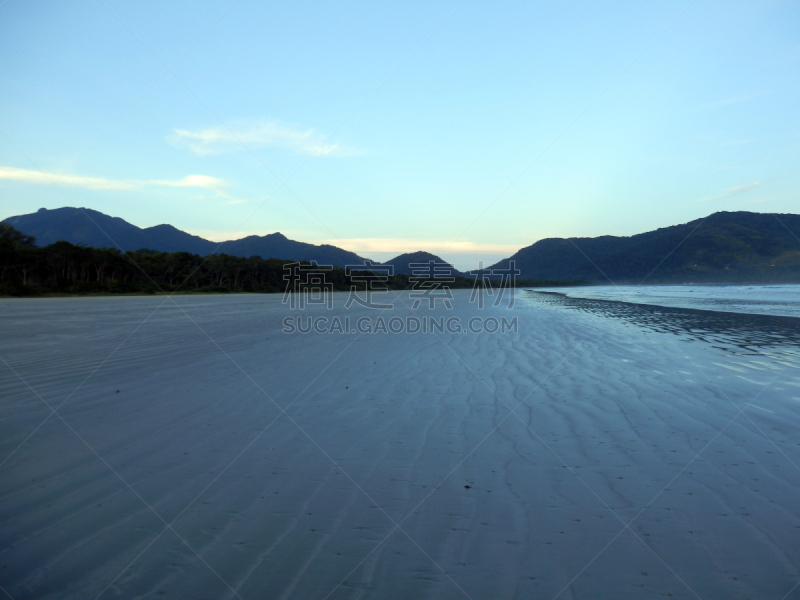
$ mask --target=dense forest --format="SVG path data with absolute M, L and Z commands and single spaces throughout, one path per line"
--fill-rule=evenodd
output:
M 233 292 L 285 292 L 287 285 L 287 265 L 296 263 L 277 259 L 245 258 L 222 254 L 205 256 L 183 252 L 168 253 L 142 250 L 124 252 L 114 249 L 91 248 L 62 241 L 40 248 L 35 246 L 35 239 L 3 224 L 0 230 L 0 296 L 24 296 L 48 294 L 108 294 L 196 292 L 228 293 Z M 346 273 L 344 269 L 336 268 L 324 271 L 324 280 L 337 291 L 349 291 L 353 285 L 363 290 L 375 276 L 368 272 Z M 406 274 L 390 276 L 387 281 L 373 281 L 373 289 L 384 287 L 393 290 L 412 289 L 415 283 Z M 472 288 L 476 280 L 471 277 L 455 277 L 445 285 L 452 288 Z M 563 285 L 571 282 L 549 282 L 517 281 L 517 286 L 548 285 Z M 303 286 L 307 283 L 300 281 L 298 285 Z

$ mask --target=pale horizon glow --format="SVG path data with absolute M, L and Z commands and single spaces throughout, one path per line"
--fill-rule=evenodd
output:
M 423 251 L 432 253 L 445 252 L 457 254 L 466 253 L 472 254 L 483 251 L 495 253 L 504 253 L 513 254 L 521 247 L 513 245 L 489 244 L 482 244 L 464 241 L 454 242 L 450 240 L 424 239 L 372 238 L 361 238 L 351 239 L 329 239 L 314 243 L 334 245 L 361 254 L 372 252 L 378 252 L 382 253 L 393 252 L 399 254 Z
M 461 253 L 474 253 L 482 251 L 505 253 L 512 254 L 521 248 L 515 245 L 504 245 L 478 244 L 471 242 L 452 242 L 445 240 L 404 239 L 386 238 L 340 239 L 308 240 L 292 232 L 246 230 L 232 231 L 186 229 L 187 233 L 199 236 L 211 241 L 233 241 L 252 236 L 263 236 L 275 233 L 281 233 L 294 240 L 317 245 L 332 245 L 355 253 L 362 254 L 372 252 L 394 252 L 399 254 L 423 251 L 434 253 L 438 252 Z
M 263 236 L 273 232 L 263 232 L 250 230 L 234 231 L 202 230 L 192 229 L 190 230 L 184 230 L 189 234 L 201 237 L 209 241 L 216 242 L 234 241 L 253 236 Z
M 293 232 L 281 232 L 295 241 L 317 245 L 328 244 L 353 252 L 366 259 L 386 260 L 402 254 L 424 251 L 437 255 L 453 264 L 460 270 L 466 270 L 477 267 L 477 260 L 473 260 L 476 256 L 485 255 L 492 258 L 492 264 L 503 258 L 509 258 L 522 247 L 511 245 L 483 245 L 470 242 L 462 242 L 452 243 L 442 240 L 402 239 L 383 239 L 379 238 L 359 239 L 338 239 L 317 240 L 303 239 L 303 235 L 298 235 Z M 186 232 L 214 242 L 236 241 L 251 236 L 263 236 L 278 232 L 249 230 L 237 231 L 224 231 L 191 229 Z

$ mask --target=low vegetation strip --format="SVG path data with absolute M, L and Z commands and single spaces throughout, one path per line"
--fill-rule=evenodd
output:
M 31 296 L 51 294 L 118 294 L 174 292 L 217 293 L 248 292 L 274 293 L 286 291 L 286 265 L 298 263 L 286 260 L 236 257 L 224 254 L 205 256 L 183 252 L 170 253 L 142 250 L 124 252 L 114 249 L 91 248 L 62 241 L 40 248 L 35 246 L 35 239 L 6 226 L 0 234 L 0 296 Z M 324 272 L 325 283 L 337 291 L 349 291 L 353 286 L 363 291 L 369 283 L 363 276 L 364 272 L 347 273 L 344 268 L 333 268 Z M 377 284 L 392 290 L 412 289 L 415 278 L 398 273 Z M 473 277 L 441 278 L 442 284 L 454 288 L 469 288 L 476 284 Z M 517 281 L 516 286 L 568 285 L 572 282 Z

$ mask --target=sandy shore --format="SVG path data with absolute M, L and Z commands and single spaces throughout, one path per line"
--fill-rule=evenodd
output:
M 340 598 L 800 598 L 800 348 L 789 343 L 738 352 L 698 333 L 642 327 L 633 320 L 578 310 L 532 297 L 518 298 L 515 308 L 474 308 L 463 289 L 445 316 L 518 316 L 518 333 L 407 335 L 282 334 L 282 318 L 291 313 L 276 295 L 27 299 L 0 299 L 0 424 L 0 585 L 13 599 L 36 598 Z M 342 307 L 347 294 L 337 294 L 335 311 L 308 310 L 303 314 L 373 316 L 376 311 Z M 411 310 L 402 306 L 391 314 L 405 317 Z

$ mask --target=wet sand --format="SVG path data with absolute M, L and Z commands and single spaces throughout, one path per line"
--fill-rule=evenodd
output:
M 281 319 L 290 313 L 279 295 L 26 299 L 0 300 L 0 424 L 0 586 L 14 598 L 125 598 L 164 595 L 173 598 L 629 598 L 800 598 L 800 575 L 800 350 L 790 333 L 718 326 L 708 336 L 701 321 L 677 318 L 667 309 L 651 321 L 529 294 L 512 308 L 475 309 L 466 291 L 455 291 L 454 311 L 437 310 L 436 315 L 518 317 L 519 333 L 407 335 L 283 334 Z M 376 315 L 356 306 L 346 311 L 339 293 L 333 313 L 316 308 L 303 314 Z M 744 335 L 762 342 L 739 345 Z M 411 314 L 402 306 L 391 315 Z

